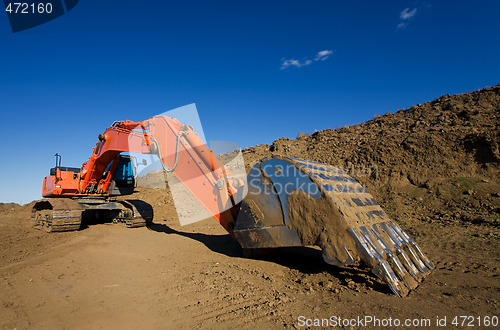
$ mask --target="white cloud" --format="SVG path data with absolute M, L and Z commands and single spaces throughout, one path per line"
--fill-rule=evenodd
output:
M 397 29 L 404 29 L 408 26 L 408 22 L 401 22 L 397 25 Z
M 400 21 L 398 25 L 397 24 L 397 29 L 404 29 L 408 26 L 410 21 L 414 18 L 418 10 L 417 8 L 409 9 L 411 8 L 405 8 L 400 14 Z
M 318 53 L 315 58 L 315 61 L 319 61 L 319 60 L 323 61 L 327 59 L 334 52 L 331 50 L 325 50 L 318 52 Z
M 292 59 L 288 59 L 282 58 L 281 61 L 281 70 L 287 69 L 287 68 L 291 67 L 295 67 L 299 68 L 301 67 L 310 65 L 317 61 L 323 61 L 327 59 L 333 54 L 333 50 L 325 50 L 318 52 L 313 60 L 305 58 L 302 60 Z
M 403 20 L 407 20 L 415 16 L 417 12 L 417 8 L 414 8 L 410 10 L 410 8 L 405 8 L 400 14 L 400 19 Z
M 295 67 L 299 68 L 303 66 L 309 65 L 312 63 L 308 63 L 311 61 L 307 61 L 301 62 L 300 60 L 292 59 L 282 59 L 282 63 L 281 70 L 283 70 L 289 67 Z

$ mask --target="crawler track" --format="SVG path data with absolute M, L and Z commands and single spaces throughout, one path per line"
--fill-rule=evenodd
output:
M 145 202 L 138 200 L 128 200 L 126 201 L 121 201 L 120 203 L 130 209 L 133 212 L 130 217 L 124 218 L 124 220 L 127 226 L 131 228 L 138 227 L 142 227 L 147 225 L 147 224 L 152 222 L 154 213 L 151 205 Z
M 86 218 L 90 223 L 98 221 L 103 222 L 124 222 L 128 228 L 141 227 L 145 226 L 153 220 L 153 212 L 152 208 L 149 204 L 139 200 L 118 201 L 110 198 L 54 198 L 37 201 L 33 207 L 31 217 L 33 226 L 38 229 L 45 230 L 49 232 L 57 232 L 79 230 Z
M 79 203 L 69 198 L 62 198 L 60 199 L 50 199 L 52 200 L 45 199 L 37 202 L 33 208 L 31 217 L 33 226 L 38 229 L 43 229 L 49 232 L 56 232 L 77 230 L 81 227 L 83 209 Z

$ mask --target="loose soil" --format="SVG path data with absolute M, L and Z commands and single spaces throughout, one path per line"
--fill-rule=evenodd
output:
M 79 231 L 50 234 L 30 228 L 30 210 L 32 205 L 0 204 L 0 329 L 48 328 L 123 328 L 274 327 L 299 327 L 298 317 L 315 318 L 373 316 L 379 319 L 430 319 L 434 327 L 437 317 L 447 317 L 448 327 L 455 316 L 498 316 L 500 296 L 499 244 L 500 232 L 500 150 L 500 84 L 476 92 L 442 97 L 434 101 L 377 117 L 363 124 L 299 135 L 297 139 L 278 139 L 271 145 L 262 144 L 242 151 L 248 168 L 259 159 L 274 154 L 288 155 L 331 164 L 343 169 L 365 185 L 389 216 L 400 224 L 415 240 L 436 265 L 436 269 L 406 298 L 398 298 L 364 266 L 342 268 L 325 264 L 319 250 L 307 247 L 283 249 L 257 259 L 245 259 L 238 245 L 214 219 L 180 227 L 168 188 L 139 187 L 132 198 L 145 200 L 155 208 L 155 222 L 149 227 L 129 229 L 119 224 L 97 224 Z
M 331 259 L 335 259 L 344 264 L 350 256 L 341 248 L 346 247 L 359 262 L 359 256 L 353 252 L 357 251 L 354 241 L 347 230 L 350 229 L 344 219 L 340 212 L 326 196 L 322 196 L 317 199 L 311 198 L 307 193 L 300 191 L 295 191 L 289 195 L 288 201 L 290 225 L 296 232 L 304 245 L 317 246 Z

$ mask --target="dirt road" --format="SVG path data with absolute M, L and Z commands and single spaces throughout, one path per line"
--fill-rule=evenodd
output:
M 436 264 L 438 268 L 408 297 L 403 299 L 393 296 L 387 287 L 365 269 L 332 267 L 324 263 L 319 252 L 311 248 L 284 249 L 259 260 L 243 259 L 239 247 L 213 219 L 182 227 L 174 219 L 160 219 L 148 228 L 129 229 L 119 224 L 97 224 L 78 232 L 56 233 L 50 234 L 30 228 L 28 212 L 19 210 L 13 211 L 0 211 L 0 328 L 8 329 L 43 328 L 57 329 L 64 328 L 119 328 L 238 327 L 249 328 L 257 326 L 286 327 L 299 327 L 299 317 L 314 318 L 373 316 L 378 318 L 429 319 L 434 323 L 437 316 L 446 317 L 449 324 L 455 315 L 489 316 L 498 314 L 500 294 L 498 243 L 479 238 L 459 227 L 447 228 L 431 224 L 423 228 L 409 228 Z

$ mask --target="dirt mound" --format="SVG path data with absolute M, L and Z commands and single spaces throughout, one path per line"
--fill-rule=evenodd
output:
M 20 206 L 19 204 L 15 203 L 0 203 L 0 211 L 9 210 L 15 210 L 19 208 Z
M 500 190 L 499 170 L 500 160 L 500 84 L 476 92 L 450 96 L 445 95 L 433 101 L 403 109 L 395 113 L 388 113 L 361 124 L 348 127 L 318 131 L 311 135 L 301 133 L 297 139 L 280 138 L 269 145 L 263 144 L 243 150 L 248 167 L 259 159 L 274 154 L 287 155 L 316 161 L 338 166 L 364 184 L 394 219 L 427 221 L 454 222 L 464 225 L 485 224 L 497 228 L 499 224 Z M 490 235 L 487 229 L 484 234 Z
M 145 175 L 137 177 L 136 182 L 137 182 L 137 186 L 147 188 L 165 188 L 166 186 L 165 176 L 163 172 L 163 170 L 155 170 L 150 172 Z

